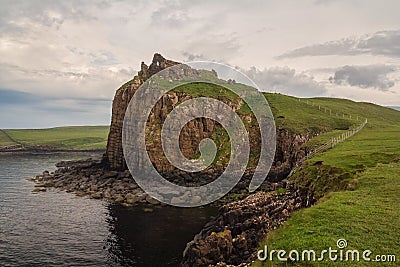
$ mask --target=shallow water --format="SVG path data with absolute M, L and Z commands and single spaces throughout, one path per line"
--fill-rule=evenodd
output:
M 50 171 L 55 169 L 54 164 L 62 160 L 82 158 L 86 159 L 87 155 L 77 154 L 57 155 L 0 155 L 0 266 L 147 266 L 179 266 L 180 258 L 186 245 L 203 226 L 216 212 L 215 208 L 176 208 L 168 206 L 151 208 L 145 206 L 125 207 L 104 201 L 91 199 L 53 189 L 37 194 L 30 193 L 34 188 L 34 183 L 23 179 L 34 176 L 46 169 Z

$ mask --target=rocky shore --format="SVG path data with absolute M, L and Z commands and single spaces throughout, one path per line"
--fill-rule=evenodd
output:
M 34 193 L 45 191 L 51 187 L 75 193 L 78 196 L 87 196 L 96 199 L 104 199 L 117 202 L 126 205 L 132 205 L 136 203 L 148 203 L 154 205 L 160 204 L 160 202 L 152 198 L 143 191 L 135 182 L 128 170 L 124 171 L 104 171 L 100 160 L 89 159 L 85 160 L 60 162 L 56 166 L 59 168 L 53 172 L 44 171 L 42 174 L 29 179 L 35 182 L 35 186 Z
M 158 205 L 165 205 L 157 200 L 151 197 L 140 188 L 134 180 L 128 170 L 121 171 L 109 170 L 105 170 L 102 160 L 90 159 L 85 160 L 69 161 L 60 162 L 55 165 L 59 168 L 53 172 L 46 171 L 27 180 L 35 182 L 35 189 L 31 192 L 35 193 L 47 191 L 48 188 L 55 188 L 69 192 L 74 193 L 78 196 L 86 196 L 96 199 L 102 199 L 119 203 L 123 205 L 145 204 Z M 189 175 L 185 173 L 180 173 L 175 172 L 166 174 L 167 178 L 174 183 L 187 186 L 198 185 L 204 183 L 204 181 L 211 181 L 216 174 L 207 173 L 194 175 Z M 246 175 L 227 196 L 213 204 L 218 206 L 245 198 L 249 195 L 247 188 L 251 175 Z M 195 201 L 197 196 L 185 195 L 186 196 L 175 195 L 174 198 L 176 202 L 183 201 Z M 265 182 L 262 188 L 267 191 L 282 187 L 282 183 L 271 183 Z M 188 199 L 181 199 L 184 197 Z
M 312 205 L 315 201 L 313 196 L 299 190 L 295 189 L 292 183 L 287 183 L 280 193 L 273 193 L 259 192 L 249 196 L 243 200 L 227 204 L 221 207 L 217 216 L 203 228 L 201 232 L 194 237 L 193 241 L 188 243 L 183 255 L 182 267 L 196 266 L 200 267 L 213 266 L 219 267 L 228 266 L 249 266 L 256 258 L 256 253 L 260 243 L 269 231 L 277 228 L 285 222 L 293 211 Z

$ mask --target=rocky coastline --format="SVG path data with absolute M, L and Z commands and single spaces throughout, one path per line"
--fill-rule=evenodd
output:
M 263 191 L 248 195 L 246 184 L 245 178 L 228 196 L 212 204 L 219 207 L 219 211 L 215 218 L 204 226 L 203 230 L 195 236 L 193 240 L 189 242 L 183 253 L 182 267 L 192 266 L 239 267 L 249 266 L 256 258 L 256 252 L 260 242 L 267 234 L 271 230 L 275 229 L 284 223 L 293 211 L 312 205 L 316 200 L 307 192 L 303 192 L 295 188 L 293 184 L 285 179 L 278 183 L 266 182 L 263 186 Z M 32 192 L 37 193 L 46 191 L 50 188 L 54 188 L 75 194 L 81 197 L 85 196 L 95 199 L 99 199 L 119 203 L 124 206 L 139 205 L 165 205 L 147 194 L 136 184 L 129 171 L 105 171 L 101 159 L 87 159 L 74 161 L 62 161 L 57 164 L 58 169 L 53 172 L 45 171 L 41 174 L 28 179 L 36 184 Z
M 74 193 L 78 196 L 87 196 L 94 199 L 103 199 L 112 201 L 126 205 L 132 205 L 138 203 L 157 205 L 161 203 L 152 198 L 143 191 L 135 182 L 128 170 L 124 171 L 104 171 L 102 161 L 90 158 L 85 160 L 69 161 L 63 161 L 56 164 L 58 168 L 56 171 L 52 172 L 45 171 L 41 174 L 27 180 L 35 182 L 35 189 L 31 192 L 36 193 L 45 191 L 49 188 L 55 188 L 69 192 Z
M 316 201 L 313 196 L 304 191 L 299 190 L 291 183 L 285 183 L 285 187 L 281 188 L 280 193 L 266 192 L 261 191 L 251 195 L 242 200 L 226 204 L 221 207 L 217 216 L 205 226 L 201 232 L 196 235 L 192 241 L 188 243 L 183 255 L 182 267 L 198 266 L 199 267 L 213 266 L 217 267 L 232 266 L 239 266 L 237 267 L 250 266 L 256 259 L 256 253 L 260 243 L 270 231 L 275 229 L 283 224 L 293 212 L 302 208 L 310 206 Z
M 35 182 L 35 187 L 32 193 L 45 192 L 50 188 L 54 188 L 71 193 L 81 197 L 85 196 L 95 199 L 102 199 L 115 202 L 127 206 L 138 204 L 165 205 L 150 196 L 139 187 L 128 170 L 114 171 L 116 170 L 105 170 L 103 160 L 90 158 L 85 160 L 63 161 L 56 164 L 57 169 L 53 172 L 46 171 L 26 180 Z M 212 174 L 208 173 L 192 175 L 186 173 L 171 172 L 164 175 L 172 182 L 187 186 L 200 184 L 211 180 L 215 177 L 217 172 Z M 232 190 L 229 194 L 217 202 L 212 204 L 219 207 L 224 204 L 243 199 L 249 195 L 247 188 L 252 174 L 246 174 L 242 179 Z M 268 191 L 275 190 L 283 186 L 285 182 L 277 182 L 271 183 L 267 181 L 261 186 L 263 190 Z M 182 196 L 176 195 L 176 201 L 189 201 L 197 197 L 187 195 L 185 200 Z

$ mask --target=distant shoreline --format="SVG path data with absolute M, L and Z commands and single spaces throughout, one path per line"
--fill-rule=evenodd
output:
M 54 149 L 43 147 L 27 147 L 29 148 L 23 147 L 25 148 L 0 148 L 0 155 L 8 154 L 50 154 L 69 153 L 105 153 L 106 149 Z
M 4 153 L 33 154 L 75 152 L 73 153 L 86 152 L 92 153 L 95 152 L 105 152 L 107 144 L 109 130 L 109 126 L 67 126 L 65 127 L 61 127 L 45 129 L 19 129 L 15 130 L 9 129 L 0 129 L 0 153 Z

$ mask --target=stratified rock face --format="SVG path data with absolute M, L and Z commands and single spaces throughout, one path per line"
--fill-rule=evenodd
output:
M 133 79 L 122 86 L 116 92 L 113 103 L 112 112 L 112 118 L 106 153 L 103 159 L 103 163 L 106 169 L 122 171 L 127 169 L 123 153 L 122 144 L 122 131 L 124 118 L 127 107 L 132 97 L 139 88 L 141 84 L 150 77 L 162 70 L 180 63 L 165 59 L 159 54 L 155 54 L 153 58 L 152 63 L 148 66 L 142 62 L 141 69 Z M 159 172 L 173 174 L 176 169 L 169 163 L 164 154 L 162 149 L 160 131 L 162 124 L 170 112 L 179 104 L 194 97 L 186 93 L 170 91 L 161 98 L 152 109 L 146 129 L 146 136 L 150 136 L 149 140 L 146 139 L 146 149 L 151 161 Z M 304 153 L 302 146 L 310 136 L 306 136 L 291 134 L 284 130 L 278 128 L 277 133 L 277 143 L 275 159 L 269 174 L 269 179 L 274 182 L 280 181 L 286 177 L 297 161 L 304 157 Z M 192 120 L 183 127 L 180 136 L 180 145 L 183 155 L 189 158 L 199 152 L 198 150 L 199 142 L 205 138 L 211 138 L 216 132 L 216 128 L 220 127 L 214 120 L 203 118 Z M 246 121 L 249 134 L 250 148 L 253 155 L 259 150 L 260 143 L 260 135 L 257 122 L 253 114 L 244 114 L 240 115 L 242 121 Z M 173 68 L 166 72 L 164 79 L 169 81 L 178 80 L 184 77 L 190 77 L 194 79 L 201 76 L 200 72 L 185 65 L 178 70 Z M 234 111 L 240 109 L 243 104 L 242 100 L 232 99 L 217 96 L 216 98 L 232 108 Z M 214 164 L 212 169 L 206 171 L 213 176 L 217 175 L 226 166 Z M 256 165 L 258 158 L 252 157 L 249 162 L 252 166 Z M 212 74 L 217 76 L 214 70 Z
M 252 195 L 241 201 L 233 202 L 221 207 L 219 213 L 216 218 L 207 224 L 200 233 L 195 236 L 193 241 L 189 242 L 183 254 L 182 267 L 196 266 L 201 267 L 205 267 L 215 265 L 220 262 L 237 265 L 255 260 L 255 252 L 259 246 L 259 242 L 263 240 L 269 231 L 275 229 L 286 221 L 292 212 L 301 208 L 309 206 L 313 200 L 304 192 L 295 189 L 292 183 L 286 186 L 286 192 L 279 194 L 260 192 Z
M 146 140 L 146 153 L 148 153 L 151 162 L 152 162 L 159 172 L 166 174 L 172 172 L 179 173 L 178 169 L 171 165 L 167 158 L 165 157 L 161 140 L 161 130 L 165 120 L 169 114 L 177 105 L 186 101 L 193 97 L 183 92 L 169 92 L 162 97 L 153 108 L 148 121 L 146 131 L 146 136 L 151 136 L 150 140 Z M 216 121 L 206 118 L 198 118 L 188 122 L 181 130 L 179 141 L 181 152 L 185 157 L 190 158 L 199 152 L 199 142 L 205 138 L 212 138 L 212 136 L 216 127 L 221 127 Z M 242 104 L 241 102 L 228 101 L 225 99 L 218 99 L 223 102 L 235 110 L 239 109 Z M 222 171 L 223 167 L 216 164 L 213 167 L 215 173 Z M 222 113 L 222 108 L 214 110 L 217 113 Z
M 155 54 L 152 63 L 148 66 L 142 62 L 141 69 L 138 74 L 134 79 L 123 85 L 116 93 L 113 101 L 112 118 L 106 153 L 103 160 L 106 169 L 113 170 L 126 170 L 127 166 L 124 158 L 122 146 L 122 131 L 125 112 L 132 97 L 139 88 L 148 78 L 162 70 L 181 63 L 167 60 L 159 54 Z M 159 172 L 164 173 L 170 173 L 178 170 L 171 165 L 165 156 L 162 148 L 160 131 L 164 121 L 175 106 L 194 97 L 184 92 L 175 92 L 171 91 L 164 95 L 153 107 L 148 120 L 146 130 L 146 137 L 150 137 L 146 142 L 146 149 L 145 153 L 149 155 L 151 161 Z M 198 147 L 201 140 L 211 137 L 218 123 L 213 120 L 205 118 L 200 118 L 191 121 L 184 126 L 180 134 L 180 145 L 183 156 L 190 157 L 196 155 L 199 151 Z M 195 80 L 201 78 L 201 73 L 197 70 L 185 65 L 178 69 L 172 68 L 161 74 L 166 81 L 179 80 L 188 77 Z M 239 109 L 243 103 L 241 100 L 235 101 L 221 97 L 216 97 L 234 110 Z M 256 148 L 259 143 L 259 138 L 258 129 L 253 129 L 250 133 L 251 137 L 257 136 L 257 138 L 252 138 L 251 147 Z M 223 166 L 214 166 L 213 174 L 220 171 L 225 167 Z M 216 76 L 215 70 L 212 74 Z
M 141 64 L 141 71 L 139 71 L 137 76 L 132 80 L 121 87 L 117 91 L 114 98 L 112 108 L 112 117 L 110 130 L 108 138 L 107 149 L 103 161 L 107 169 L 118 170 L 122 170 L 127 169 L 123 154 L 122 145 L 122 131 L 125 112 L 130 101 L 135 92 L 136 92 L 142 83 L 152 75 L 164 69 L 180 63 L 165 59 L 161 54 L 155 54 L 149 67 L 143 61 Z

